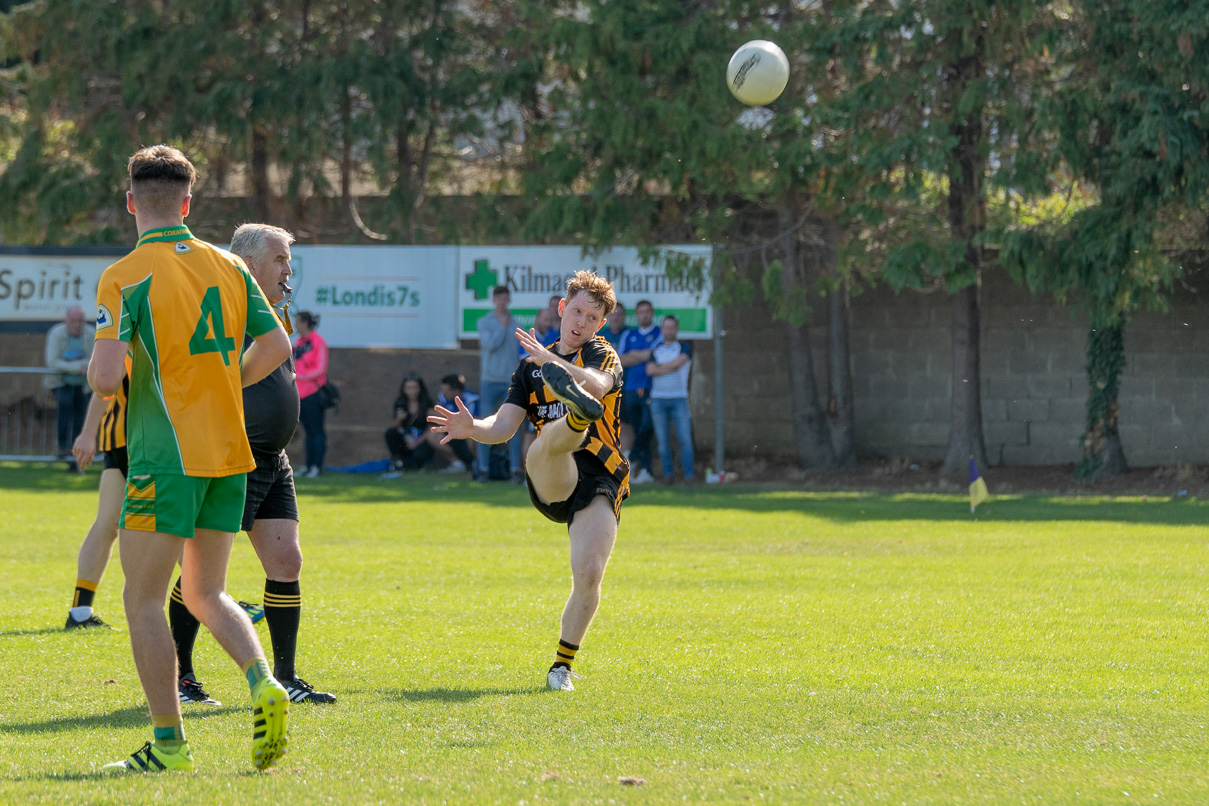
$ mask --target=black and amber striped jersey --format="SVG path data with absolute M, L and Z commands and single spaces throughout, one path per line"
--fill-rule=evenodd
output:
M 564 355 L 560 349 L 561 341 L 555 342 L 549 349 L 573 365 L 600 370 L 611 375 L 615 381 L 603 400 L 605 415 L 588 426 L 586 443 L 576 454 L 587 454 L 595 458 L 603 467 L 605 471 L 618 479 L 624 491 L 628 493 L 629 465 L 619 446 L 619 417 L 623 372 L 620 360 L 615 350 L 603 337 L 596 335 L 576 352 Z M 528 418 L 539 434 L 544 424 L 566 415 L 566 407 L 546 387 L 542 379 L 539 365 L 522 360 L 513 375 L 506 402 L 525 408 Z
M 97 449 L 100 453 L 126 447 L 126 414 L 129 391 L 131 364 L 131 359 L 128 353 L 125 360 L 126 371 L 122 379 L 121 389 L 108 401 L 107 407 L 102 417 L 97 438 Z

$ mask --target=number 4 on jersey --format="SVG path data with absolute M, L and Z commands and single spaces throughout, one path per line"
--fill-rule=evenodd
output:
M 215 286 L 207 289 L 200 306 L 201 314 L 189 343 L 190 355 L 196 355 L 215 352 L 220 353 L 226 366 L 230 366 L 229 353 L 235 350 L 235 338 L 227 335 L 225 331 L 219 288 Z

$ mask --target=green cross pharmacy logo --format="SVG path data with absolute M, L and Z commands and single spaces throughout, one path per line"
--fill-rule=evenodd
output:
M 474 261 L 474 270 L 465 276 L 465 288 L 474 293 L 474 300 L 481 300 L 486 299 L 490 296 L 492 289 L 498 284 L 498 271 L 489 267 L 489 261 L 484 259 Z

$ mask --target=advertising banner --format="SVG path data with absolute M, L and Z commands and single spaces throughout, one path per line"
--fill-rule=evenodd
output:
M 578 246 L 464 246 L 457 248 L 457 264 L 459 311 L 459 335 L 463 338 L 477 338 L 477 321 L 492 311 L 491 290 L 498 285 L 508 286 L 511 311 L 524 327 L 532 327 L 537 311 L 547 306 L 551 296 L 564 297 L 566 280 L 578 269 L 593 270 L 613 283 L 618 299 L 627 307 L 628 325 L 636 325 L 632 312 L 638 300 L 650 300 L 658 317 L 671 313 L 679 318 L 681 338 L 698 339 L 712 336 L 712 317 L 709 302 L 710 287 L 707 283 L 694 285 L 672 280 L 666 275 L 663 264 L 643 265 L 636 248 L 615 248 L 585 257 Z M 666 246 L 663 253 L 708 260 L 711 254 L 710 246 Z
M 290 313 L 306 310 L 321 317 L 320 331 L 331 347 L 456 349 L 460 338 L 477 339 L 477 321 L 491 311 L 491 289 L 501 284 L 511 291 L 511 309 L 523 327 L 532 327 L 537 310 L 547 307 L 551 297 L 564 297 L 566 280 L 580 268 L 592 269 L 612 282 L 634 325 L 633 309 L 639 300 L 651 300 L 658 315 L 677 314 L 682 337 L 692 339 L 713 336 L 708 284 L 669 279 L 661 260 L 644 266 L 636 248 L 616 248 L 585 257 L 578 246 L 314 246 L 292 245 L 293 289 Z M 70 306 L 81 306 L 90 322 L 96 314 L 96 288 L 102 271 L 129 251 L 119 248 L 99 248 L 93 251 L 0 250 L 0 321 L 61 322 Z M 709 260 L 709 246 L 668 246 L 662 254 Z
M 84 255 L 56 255 L 0 254 L 0 321 L 62 321 L 70 307 L 79 306 L 84 310 L 87 320 L 92 321 L 97 311 L 96 290 L 101 273 L 121 256 L 116 254 L 104 256 Z
M 291 266 L 294 272 L 292 314 L 305 309 L 321 317 L 319 331 L 331 347 L 457 348 L 455 283 L 455 247 L 292 246 Z

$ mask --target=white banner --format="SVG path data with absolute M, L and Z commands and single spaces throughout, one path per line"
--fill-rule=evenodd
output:
M 318 329 L 330 347 L 349 348 L 374 347 L 456 349 L 456 300 L 454 281 L 455 247 L 325 246 L 293 245 L 291 266 L 294 272 L 292 314 L 305 309 L 322 318 Z
M 120 257 L 115 255 L 102 256 L 54 255 L 45 256 L 0 254 L 0 321 L 62 321 L 70 307 L 79 306 L 84 310 L 87 321 L 93 321 L 97 310 L 96 290 L 102 272 Z
M 680 335 L 688 339 L 712 337 L 712 313 L 709 303 L 710 287 L 708 283 L 697 285 L 672 280 L 666 275 L 663 264 L 643 265 L 636 248 L 620 247 L 585 257 L 578 246 L 458 246 L 457 263 L 460 337 L 477 339 L 477 321 L 492 311 L 491 292 L 499 284 L 510 289 L 510 309 L 523 326 L 531 327 L 537 311 L 546 307 L 551 296 L 564 296 L 566 280 L 578 269 L 593 270 L 613 283 L 617 297 L 627 308 L 627 324 L 636 325 L 633 312 L 639 300 L 651 300 L 658 316 L 672 313 L 680 319 Z M 665 253 L 709 260 L 712 249 L 708 246 L 666 246 Z
M 581 268 L 591 269 L 613 282 L 619 300 L 626 305 L 632 327 L 635 303 L 646 298 L 654 304 L 658 316 L 671 313 L 679 316 L 681 334 L 687 338 L 705 338 L 713 335 L 708 283 L 699 286 L 669 279 L 662 264 L 642 265 L 636 248 L 616 248 L 585 258 L 575 246 L 468 246 L 464 247 L 314 246 L 294 244 L 292 250 L 294 296 L 290 312 L 307 310 L 321 317 L 320 331 L 331 347 L 350 348 L 370 347 L 456 349 L 459 338 L 477 339 L 477 320 L 491 311 L 491 291 L 496 284 L 510 287 L 512 310 L 524 327 L 532 326 L 536 312 L 547 305 L 551 296 L 564 296 L 566 278 Z M 0 255 L 0 320 L 61 321 L 70 307 L 80 305 L 90 322 L 96 313 L 96 288 L 103 270 L 121 257 L 117 255 Z M 668 246 L 667 253 L 709 260 L 709 246 Z

